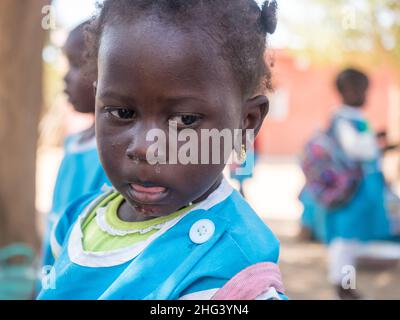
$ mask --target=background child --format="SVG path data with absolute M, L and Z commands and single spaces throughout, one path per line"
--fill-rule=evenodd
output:
M 320 240 L 329 244 L 329 275 L 330 279 L 337 289 L 338 297 L 345 299 L 352 299 L 361 297 L 357 292 L 343 287 L 344 267 L 349 266 L 356 266 L 357 258 L 367 251 L 364 244 L 374 240 L 390 240 L 393 235 L 385 201 L 385 184 L 381 166 L 381 155 L 377 140 L 376 135 L 361 111 L 365 105 L 369 83 L 367 76 L 358 70 L 352 69 L 346 69 L 338 75 L 336 82 L 337 89 L 342 98 L 343 104 L 333 116 L 329 131 L 335 139 L 348 162 L 356 164 L 361 170 L 361 175 L 357 184 L 357 189 L 348 201 L 337 208 L 328 208 L 316 201 L 312 194 L 307 189 L 303 190 L 300 198 L 304 204 L 303 223 Z
M 46 229 L 43 246 L 43 265 L 52 265 L 54 261 L 51 253 L 50 244 L 51 230 L 54 222 L 58 220 L 68 204 L 85 194 L 92 192 L 98 192 L 104 184 L 109 183 L 108 179 L 99 161 L 95 137 L 95 129 L 94 124 L 91 127 L 81 132 L 67 137 L 64 144 L 64 156 L 60 167 L 58 173 L 53 195 L 52 209 L 48 216 Z M 89 114 L 94 114 L 95 109 L 94 86 L 93 88 L 94 78 L 89 76 L 88 72 L 84 69 L 85 61 L 85 43 L 84 30 L 89 22 L 84 22 L 71 31 L 65 44 L 64 51 L 69 63 L 69 69 L 64 79 L 65 85 L 65 92 L 68 97 L 69 101 L 77 112 Z
M 213 164 L 149 164 L 147 152 L 152 143 L 147 140 L 147 135 L 152 129 L 168 133 L 172 124 L 177 125 L 177 130 L 191 129 L 200 134 L 203 129 L 254 130 L 257 134 L 268 111 L 268 99 L 256 93 L 262 82 L 270 89 L 270 72 L 264 60 L 267 33 L 273 33 L 276 26 L 276 2 L 266 3 L 261 11 L 254 0 L 220 0 L 216 1 L 184 0 L 106 0 L 91 32 L 95 59 L 98 63 L 98 73 L 96 111 L 96 133 L 102 164 L 115 189 L 100 195 L 92 194 L 77 201 L 68 208 L 55 229 L 55 253 L 58 257 L 55 265 L 56 289 L 42 291 L 39 299 L 208 299 L 227 295 L 220 288 L 230 284 L 229 280 L 243 270 L 248 270 L 239 276 L 240 290 L 226 290 L 232 298 L 279 299 L 284 291 L 277 266 L 279 242 L 247 203 L 223 178 L 224 161 Z M 168 154 L 175 151 L 168 140 Z M 249 276 L 248 269 L 256 272 Z M 179 141 L 177 150 L 184 144 Z

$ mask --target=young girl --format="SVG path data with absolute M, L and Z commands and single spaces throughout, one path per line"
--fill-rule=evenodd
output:
M 43 246 L 43 265 L 52 265 L 54 261 L 51 253 L 49 241 L 52 227 L 69 204 L 81 196 L 91 192 L 99 192 L 104 184 L 110 184 L 106 175 L 100 163 L 96 145 L 94 123 L 91 127 L 84 131 L 67 137 L 64 144 L 64 156 L 58 174 L 53 195 L 52 209 L 47 219 L 47 223 Z M 64 51 L 69 63 L 69 69 L 64 79 L 65 85 L 65 91 L 71 104 L 77 112 L 88 114 L 94 113 L 95 109 L 95 101 L 93 93 L 93 79 L 90 78 L 84 68 L 85 54 L 85 46 L 84 29 L 88 22 L 84 22 L 71 31 L 64 47 Z
M 268 99 L 259 93 L 261 83 L 270 87 L 270 73 L 264 59 L 267 32 L 272 34 L 276 27 L 276 2 L 266 3 L 261 11 L 254 0 L 219 0 L 213 1 L 191 0 L 106 0 L 99 15 L 90 29 L 98 67 L 96 102 L 96 133 L 101 161 L 114 188 L 103 194 L 93 194 L 82 198 L 69 207 L 57 225 L 52 243 L 53 252 L 57 258 L 54 271 L 55 283 L 42 291 L 38 299 L 280 299 L 284 291 L 277 266 L 279 251 L 279 243 L 272 233 L 241 196 L 223 179 L 224 162 L 209 164 L 151 164 L 146 154 L 151 145 L 146 134 L 155 129 L 169 132 L 171 123 L 177 124 L 177 131 L 191 129 L 200 134 L 202 130 L 244 129 L 258 131 L 268 110 Z

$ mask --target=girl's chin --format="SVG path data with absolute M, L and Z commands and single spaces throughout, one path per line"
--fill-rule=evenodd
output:
M 143 192 L 143 194 L 140 194 L 141 189 L 135 191 L 132 187 L 125 188 L 121 193 L 131 208 L 139 215 L 143 216 L 148 219 L 166 216 L 178 211 L 186 206 L 185 205 L 181 206 L 177 205 L 177 206 L 172 205 L 170 199 L 174 198 L 171 194 L 169 189 L 155 191 L 164 191 L 159 194 L 155 194 Z
M 164 206 L 166 205 L 145 204 L 139 203 L 135 201 L 131 198 L 129 198 L 128 202 L 129 204 L 136 213 L 148 219 L 156 218 L 169 215 L 169 214 L 173 213 Z

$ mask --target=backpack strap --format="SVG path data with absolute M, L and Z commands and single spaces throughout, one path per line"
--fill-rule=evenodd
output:
M 211 300 L 253 300 L 264 293 L 266 293 L 271 288 L 275 288 L 278 292 L 283 293 L 285 292 L 280 271 L 278 266 L 274 263 L 264 262 L 262 263 L 258 263 L 246 268 L 237 274 L 215 293 Z

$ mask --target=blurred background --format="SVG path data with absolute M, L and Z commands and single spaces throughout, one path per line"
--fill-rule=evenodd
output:
M 297 161 L 303 146 L 314 131 L 327 127 L 331 115 L 340 103 L 334 85 L 335 76 L 341 69 L 351 66 L 366 71 L 371 81 L 367 111 L 368 119 L 376 131 L 387 130 L 389 142 L 400 142 L 400 2 L 396 0 L 279 0 L 279 25 L 276 33 L 270 37 L 268 58 L 273 60 L 274 92 L 270 93 L 271 111 L 256 142 L 258 157 L 253 178 L 245 181 L 243 190 L 251 204 L 281 240 L 281 266 L 288 296 L 294 299 L 335 299 L 334 292 L 326 279 L 326 247 L 315 242 L 302 242 L 297 239 L 303 207 L 297 198 L 306 181 Z M 62 145 L 65 136 L 86 128 L 92 121 L 91 117 L 75 113 L 65 97 L 63 79 L 68 65 L 61 49 L 70 30 L 94 14 L 96 0 L 0 0 L 0 144 L 2 148 L 0 161 L 0 248 L 17 243 L 29 244 L 38 251 L 46 215 L 51 207 L 52 192 L 58 168 L 63 155 Z M 400 266 L 382 270 L 362 270 L 358 272 L 357 284 L 371 298 L 400 299 Z M 395 190 L 400 191 L 400 157 L 398 151 L 394 150 L 384 155 L 384 174 Z

